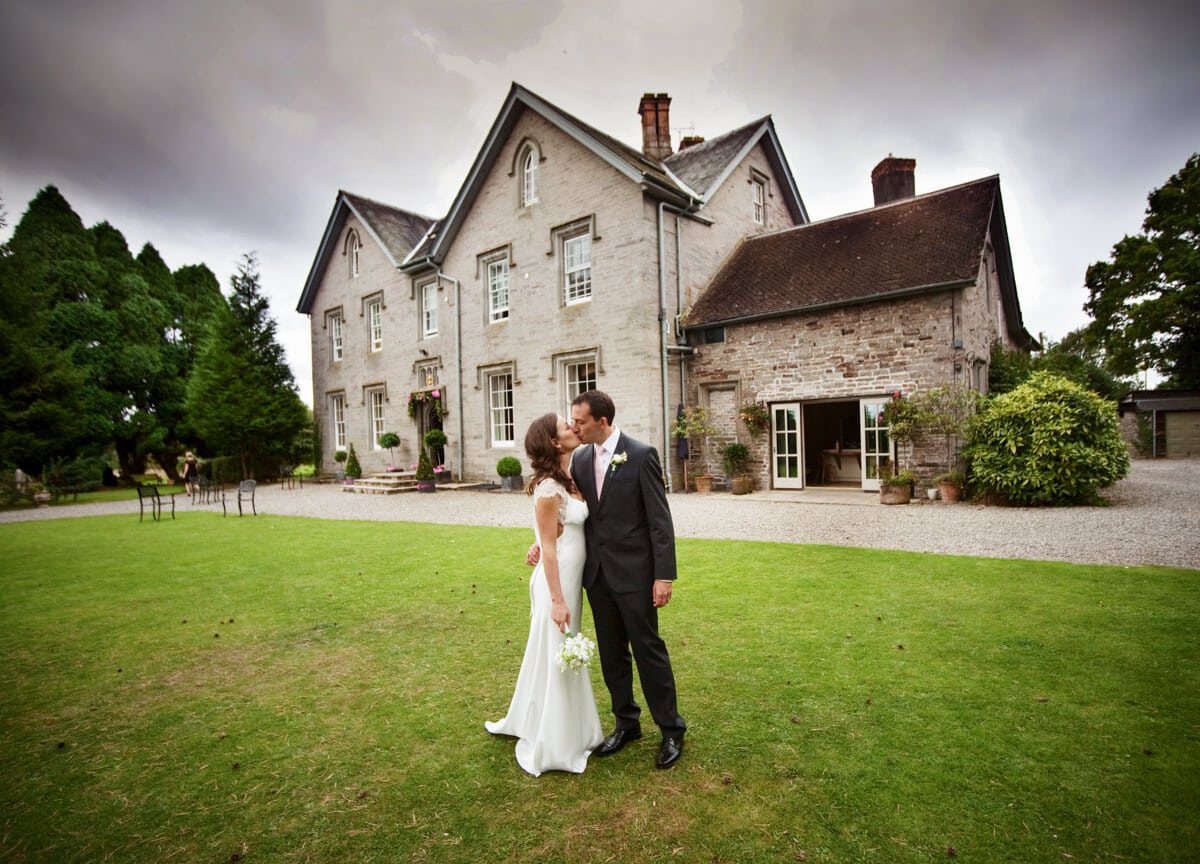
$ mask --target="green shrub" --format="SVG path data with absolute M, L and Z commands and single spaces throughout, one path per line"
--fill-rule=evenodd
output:
M 431 462 L 427 452 L 423 448 L 419 454 L 415 477 L 419 483 L 434 483 L 435 476 Z
M 433 450 L 444 447 L 447 443 L 448 439 L 446 434 L 442 429 L 434 428 L 426 432 L 424 439 L 425 446 Z
M 1098 490 L 1124 477 L 1130 471 L 1127 452 L 1119 432 L 1115 406 L 1077 384 L 1046 372 L 1038 372 L 1013 390 L 988 401 L 968 426 L 968 445 L 966 449 L 973 487 L 984 493 L 994 493 L 1013 505 L 1060 505 L 1098 502 Z
M 517 477 L 521 475 L 522 467 L 520 462 L 516 457 L 510 456 L 504 456 L 497 463 L 496 469 L 497 473 L 500 477 Z
M 362 477 L 362 469 L 356 454 L 353 444 L 351 443 L 349 448 L 345 471 L 346 476 L 357 479 Z
M 722 466 L 727 476 L 738 476 L 746 474 L 747 468 L 750 458 L 750 454 L 746 445 L 736 442 L 731 442 L 721 449 Z

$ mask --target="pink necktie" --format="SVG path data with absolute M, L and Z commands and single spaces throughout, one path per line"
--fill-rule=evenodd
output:
M 599 497 L 604 483 L 606 468 L 606 452 L 602 447 L 596 446 L 594 456 L 595 484 L 597 497 Z

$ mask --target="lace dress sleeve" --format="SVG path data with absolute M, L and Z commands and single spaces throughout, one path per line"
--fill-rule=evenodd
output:
M 534 499 L 558 497 L 559 519 L 560 524 L 565 524 L 568 495 L 560 483 L 551 478 L 544 478 L 534 488 L 533 495 Z

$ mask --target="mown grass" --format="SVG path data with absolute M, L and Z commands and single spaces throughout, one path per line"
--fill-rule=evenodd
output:
M 269 516 L 236 520 L 192 512 L 174 522 L 140 524 L 129 516 L 0 525 L 0 684 L 5 695 L 0 710 L 0 861 L 214 862 L 573 861 L 831 862 L 956 860 L 981 862 L 1194 860 L 1200 799 L 1200 571 L 1083 566 L 745 542 L 680 541 L 681 580 L 662 620 L 690 729 L 683 762 L 668 772 L 654 770 L 654 734 L 577 775 L 525 776 L 515 764 L 512 740 L 487 736 L 481 724 L 504 714 L 523 648 L 528 612 L 527 530 L 323 521 Z M 593 677 L 606 728 L 606 693 Z

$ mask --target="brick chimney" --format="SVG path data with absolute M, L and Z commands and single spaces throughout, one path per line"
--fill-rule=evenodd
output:
M 871 174 L 875 206 L 915 196 L 915 159 L 896 158 L 890 155 L 877 164 Z
M 667 93 L 644 93 L 638 111 L 642 119 L 643 153 L 647 158 L 657 161 L 662 161 L 672 154 L 669 121 L 669 106 L 671 100 Z

